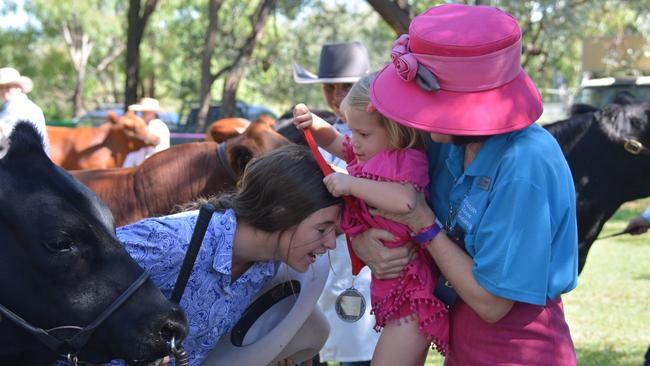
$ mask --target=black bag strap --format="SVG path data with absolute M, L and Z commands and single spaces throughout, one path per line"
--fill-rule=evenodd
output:
M 185 289 L 203 240 L 212 215 L 216 209 L 211 203 L 203 203 L 200 208 L 196 224 L 191 239 L 175 284 L 170 300 L 178 305 Z

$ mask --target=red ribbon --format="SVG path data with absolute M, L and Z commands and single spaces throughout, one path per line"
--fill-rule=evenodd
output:
M 302 130 L 304 134 L 305 139 L 321 170 L 325 176 L 332 174 L 333 170 L 323 157 L 320 152 L 310 130 L 306 128 Z M 346 240 L 351 262 L 353 275 L 357 275 L 366 264 L 358 258 L 351 245 L 350 237 L 346 234 Z M 354 201 L 352 196 L 346 195 L 343 198 L 346 205 L 351 207 L 364 222 L 367 226 L 372 227 L 372 223 L 368 222 L 361 214 L 361 210 Z

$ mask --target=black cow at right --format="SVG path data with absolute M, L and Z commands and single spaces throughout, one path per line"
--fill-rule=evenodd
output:
M 571 169 L 576 192 L 579 257 L 579 274 L 584 267 L 589 250 L 606 222 L 624 202 L 650 196 L 650 103 L 638 100 L 628 92 L 620 92 L 612 103 L 600 109 L 586 105 L 573 106 L 570 118 L 544 126 L 558 141 Z

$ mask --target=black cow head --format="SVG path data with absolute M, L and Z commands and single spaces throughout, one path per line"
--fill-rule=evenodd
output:
M 604 132 L 610 137 L 612 141 L 620 141 L 625 142 L 632 139 L 641 143 L 642 146 L 650 147 L 650 103 L 635 100 L 633 96 L 626 92 L 618 94 L 614 104 L 607 105 L 603 108 L 600 118 L 600 123 Z
M 0 264 L 0 304 L 19 316 L 32 326 L 47 329 L 65 326 L 85 327 L 90 324 L 120 296 L 144 272 L 116 239 L 110 213 L 106 207 L 95 195 L 50 161 L 44 152 L 37 131 L 28 123 L 19 123 L 13 130 L 5 125 L 0 126 L 0 241 L 1 245 Z M 78 354 L 80 360 L 97 363 L 115 358 L 142 361 L 159 359 L 168 353 L 167 341 L 173 336 L 183 338 L 186 332 L 186 320 L 181 310 L 166 299 L 151 281 L 147 280 L 131 297 L 101 323 Z M 58 355 L 7 317 L 0 318 L 0 357 L 2 363 L 19 365 L 47 365 Z M 59 339 L 69 338 L 76 329 L 61 329 L 52 334 Z

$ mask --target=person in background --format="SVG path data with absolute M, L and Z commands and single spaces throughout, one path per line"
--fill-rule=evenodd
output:
M 332 268 L 323 292 L 318 303 L 331 326 L 330 336 L 318 356 L 323 364 L 340 362 L 342 366 L 368 366 L 380 334 L 372 330 L 376 320 L 370 312 L 370 271 L 366 267 L 356 276 L 351 276 L 351 266 L 345 236 L 341 234 L 337 238 L 337 247 L 329 253 Z M 340 133 L 350 136 L 350 130 L 342 118 L 341 103 L 353 84 L 369 72 L 368 52 L 364 45 L 358 42 L 323 44 L 320 54 L 319 66 L 317 76 L 297 64 L 293 64 L 293 74 L 295 82 L 303 84 L 321 84 L 325 101 L 338 118 L 332 126 Z M 353 285 L 363 296 L 367 305 L 364 315 L 360 320 L 351 323 L 340 320 L 335 310 L 335 303 L 338 296 Z M 345 161 L 321 149 L 321 153 L 327 162 L 344 170 L 347 165 Z
M 16 69 L 9 67 L 0 68 L 0 96 L 5 104 L 0 111 L 0 121 L 9 123 L 13 125 L 22 120 L 28 121 L 33 124 L 41 135 L 46 153 L 49 148 L 49 144 L 44 115 L 40 107 L 30 100 L 26 94 L 30 92 L 33 88 L 33 83 L 31 79 L 21 75 Z
M 157 112 L 161 111 L 158 100 L 151 98 L 142 98 L 139 104 L 135 104 L 128 107 L 129 110 L 141 113 L 141 118 L 147 123 L 148 133 L 147 140 L 154 146 L 143 147 L 138 150 L 130 152 L 126 157 L 122 167 L 132 167 L 140 165 L 144 160 L 155 153 L 166 149 L 170 147 L 170 132 L 168 126 L 157 117 Z
M 635 217 L 630 220 L 624 231 L 633 235 L 638 235 L 647 232 L 650 227 L 650 204 L 642 214 Z
M 576 365 L 576 355 L 569 328 L 565 319 L 561 295 L 577 287 L 578 257 L 575 189 L 568 164 L 556 140 L 535 122 L 543 112 L 542 98 L 534 83 L 521 67 L 522 34 L 516 19 L 495 7 L 446 4 L 431 8 L 413 19 L 408 34 L 400 36 L 392 47 L 391 62 L 374 78 L 370 92 L 372 104 L 381 114 L 401 124 L 428 132 L 433 142 L 428 152 L 431 187 L 428 201 L 420 194 L 410 213 L 397 215 L 382 211 L 371 212 L 408 225 L 418 246 L 428 250 L 443 275 L 438 287 L 444 292 L 452 288 L 458 297 L 445 297 L 450 306 L 450 343 L 445 365 Z M 384 248 L 376 237 L 385 231 L 370 229 L 353 239 L 354 251 L 379 277 L 390 276 L 399 266 L 390 265 L 378 251 L 397 251 L 406 256 L 404 248 Z

